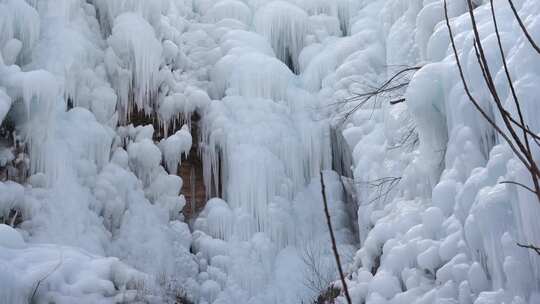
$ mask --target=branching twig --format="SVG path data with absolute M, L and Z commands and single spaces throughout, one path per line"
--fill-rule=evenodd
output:
M 341 264 L 338 250 L 334 234 L 331 221 L 328 205 L 326 196 L 326 192 L 323 173 L 321 170 L 320 175 L 320 179 L 322 196 L 324 205 L 324 209 L 329 230 L 332 245 L 332 249 L 335 257 L 337 266 L 342 284 L 345 296 L 348 304 L 352 304 L 351 297 L 350 297 L 345 277 Z
M 362 184 L 366 184 L 368 187 L 377 189 L 377 196 L 369 201 L 366 205 L 368 205 L 383 198 L 384 198 L 383 202 L 385 201 L 393 189 L 398 185 L 402 178 L 403 177 L 385 177 L 377 179 L 368 181 L 360 181 L 356 183 Z
M 388 150 L 392 150 L 407 146 L 412 150 L 418 144 L 419 140 L 418 134 L 414 125 L 410 125 L 408 130 L 405 136 L 403 136 L 399 143 L 396 144 L 387 148 Z
M 351 97 L 336 103 L 333 105 L 347 104 L 353 102 L 360 102 L 351 109 L 347 111 L 342 119 L 342 122 L 346 122 L 350 116 L 369 102 L 374 100 L 381 95 L 399 91 L 409 85 L 409 78 L 407 73 L 416 71 L 422 68 L 422 66 L 416 66 L 412 67 L 407 67 L 398 71 L 381 85 L 377 87 L 373 87 L 370 91 L 355 94 Z M 398 96 L 393 96 L 395 99 L 389 103 L 392 104 L 397 104 L 405 101 L 405 99 Z
M 321 247 L 316 244 L 307 244 L 302 253 L 301 258 L 307 268 L 307 272 L 305 277 L 304 286 L 317 293 L 320 294 L 327 288 L 329 284 L 333 281 L 334 275 L 333 271 L 328 271 L 328 269 L 325 269 L 325 265 L 322 261 L 321 251 Z

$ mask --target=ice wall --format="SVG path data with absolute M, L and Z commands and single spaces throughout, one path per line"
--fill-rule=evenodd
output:
M 150 114 L 155 105 L 157 97 L 158 81 L 158 77 L 161 60 L 162 47 L 160 42 L 156 39 L 154 30 L 148 22 L 138 15 L 131 13 L 124 13 L 115 18 L 111 36 L 108 40 L 110 47 L 107 51 L 106 57 L 107 65 L 109 72 L 115 80 L 115 88 L 119 96 L 119 106 L 123 121 L 127 121 L 131 112 L 140 111 Z
M 68 302 L 76 298 L 85 301 L 165 302 L 181 296 L 201 304 L 219 299 L 233 303 L 248 301 L 273 303 L 315 297 L 302 283 L 308 277 L 301 252 L 327 241 L 326 230 L 313 219 L 322 217 L 317 175 L 331 166 L 329 124 L 316 113 L 320 100 L 304 88 L 297 73 L 302 47 L 342 33 L 346 5 L 319 10 L 305 3 L 242 1 L 33 1 L 11 0 L 2 2 L 0 48 L 0 115 L 2 122 L 0 149 L 1 205 L 2 221 L 11 226 L 5 234 L 33 254 L 43 253 L 43 258 L 20 264 L 17 252 L 5 255 L 6 278 L 19 271 L 22 279 L 13 281 L 13 292 L 2 294 L 5 299 Z M 190 152 L 195 140 L 201 140 L 208 189 L 217 184 L 227 203 L 211 203 L 194 224 L 196 257 L 190 253 L 192 236 L 180 213 L 186 202 L 180 192 L 184 181 L 176 175 L 183 156 Z M 339 178 L 328 171 L 329 198 L 344 255 L 351 256 L 353 239 Z M 335 274 L 329 249 L 315 248 L 324 266 L 328 283 Z M 35 293 L 36 276 L 31 270 L 51 264 L 50 284 L 41 284 Z M 99 287 L 64 288 L 70 281 L 62 277 L 78 275 Z M 51 252 L 65 250 L 81 269 L 66 268 L 61 254 L 57 260 Z M 192 138 L 192 115 L 202 116 L 202 138 Z M 242 267 L 246 262 L 257 279 L 252 281 Z M 84 269 L 88 263 L 99 265 L 99 274 Z M 276 292 L 292 284 L 282 296 Z
M 354 303 L 538 303 L 539 257 L 515 243 L 538 244 L 538 203 L 531 194 L 502 180 L 529 183 L 527 173 L 504 143 L 475 110 L 464 93 L 449 42 L 441 1 L 195 0 L 40 1 L 0 0 L 0 218 L 1 275 L 0 302 L 18 303 L 51 301 L 62 303 L 170 302 L 182 297 L 196 303 L 309 303 L 337 278 L 322 210 L 319 175 L 323 170 L 333 220 Z M 511 75 L 532 132 L 538 131 L 536 102 L 539 58 L 523 35 L 506 1 L 494 1 Z M 466 0 L 448 0 L 448 11 L 466 78 L 481 106 L 498 121 L 476 60 Z M 208 197 L 215 195 L 189 227 L 180 212 L 186 203 L 177 169 L 193 146 L 199 146 Z M 516 113 L 500 60 L 488 1 L 473 1 L 482 39 L 497 88 L 509 112 Z M 515 1 L 519 13 L 537 42 L 539 5 L 534 0 Z M 343 179 L 330 170 L 334 159 L 346 159 L 352 154 L 352 178 Z M 201 117 L 200 138 L 191 135 L 193 114 Z M 369 95 L 398 72 L 387 90 Z M 341 132 L 345 143 L 332 147 L 337 132 Z M 350 203 L 344 190 L 354 194 L 355 205 Z
M 218 100 L 212 101 L 202 116 L 202 138 L 201 149 L 208 195 L 220 194 L 221 199 L 211 199 L 194 224 L 194 247 L 200 260 L 201 300 L 211 303 L 292 303 L 311 300 L 317 296 L 317 286 L 310 287 L 309 281 L 321 280 L 323 287 L 335 278 L 336 272 L 328 242 L 328 232 L 323 224 L 319 172 L 332 168 L 330 127 L 328 121 L 320 115 L 321 99 L 306 88 L 298 75 L 303 44 L 316 44 L 341 34 L 337 19 L 321 10 L 319 18 L 309 18 L 309 14 L 318 15 L 316 11 L 308 11 L 309 4 L 278 1 L 263 3 L 249 2 L 253 10 L 255 32 L 238 29 L 233 21 L 227 24 L 232 28 L 218 40 L 222 56 L 210 73 L 210 96 Z M 351 229 L 343 186 L 336 174 L 328 170 L 325 174 L 330 192 L 329 197 L 344 261 L 350 261 L 355 237 Z M 325 277 L 317 278 L 317 271 Z
M 480 115 L 465 94 L 449 42 L 442 1 L 396 1 L 365 2 L 355 16 L 350 39 L 371 38 L 357 43 L 355 52 L 343 59 L 336 47 L 340 42 L 323 47 L 305 66 L 306 72 L 313 64 L 320 71 L 329 70 L 322 80 L 321 94 L 333 102 L 343 100 L 347 101 L 334 108 L 336 124 L 344 128 L 343 134 L 353 154 L 355 179 L 358 196 L 358 221 L 362 249 L 356 254 L 352 277 L 349 284 L 354 303 L 534 303 L 538 301 L 538 257 L 534 252 L 518 247 L 516 243 L 537 243 L 536 221 L 531 219 L 538 213 L 538 203 L 532 194 L 518 187 L 500 183 L 507 180 L 518 180 L 530 185 L 530 179 L 509 148 Z M 502 42 L 520 101 L 530 115 L 538 111 L 531 94 L 535 89 L 527 83 L 537 77 L 539 57 L 523 35 L 506 1 L 494 1 L 496 15 L 501 32 Z M 466 1 L 448 1 L 448 12 L 466 79 L 480 105 L 498 121 L 476 58 Z M 499 94 L 510 112 L 516 114 L 498 50 L 489 1 L 474 3 L 476 19 Z M 370 98 L 345 99 L 378 88 L 402 69 L 422 67 L 401 75 L 392 84 L 406 84 L 404 88 Z M 535 33 L 538 5 L 533 1 L 523 1 L 516 5 L 529 30 Z M 319 76 L 304 82 L 317 84 Z M 531 125 L 535 124 L 533 116 L 527 116 Z M 355 109 L 354 114 L 346 114 L 351 109 Z M 328 57 L 322 62 L 321 53 Z M 370 54 L 372 48 L 381 50 Z
M 180 213 L 186 201 L 181 194 L 182 178 L 167 173 L 160 163 L 174 163 L 180 156 L 174 152 L 190 150 L 192 136 L 185 130 L 168 141 L 163 154 L 153 140 L 153 126 L 117 128 L 119 121 L 126 122 L 128 105 L 157 109 L 160 84 L 163 98 L 175 92 L 185 94 L 193 106 L 178 111 L 195 111 L 196 106 L 210 102 L 195 77 L 184 79 L 172 73 L 183 60 L 171 39 L 180 44 L 185 25 L 177 7 L 165 3 L 157 9 L 133 1 L 96 3 L 73 0 L 57 1 L 31 1 L 11 0 L 1 2 L 0 67 L 0 112 L 2 120 L 0 146 L 0 206 L 3 226 L 2 231 L 2 286 L 10 286 L 9 290 L 2 288 L 0 302 L 20 303 L 52 301 L 58 303 L 105 303 L 146 301 L 166 302 L 178 296 L 198 299 L 198 283 L 193 279 L 198 272 L 196 260 L 190 252 L 191 234 Z
M 278 58 L 285 63 L 294 71 L 298 71 L 298 57 L 301 50 L 304 46 L 304 42 L 305 36 L 308 30 L 308 16 L 304 10 L 299 7 L 287 2 L 281 1 L 272 1 L 258 9 L 254 19 L 254 24 L 257 31 L 269 40 Z

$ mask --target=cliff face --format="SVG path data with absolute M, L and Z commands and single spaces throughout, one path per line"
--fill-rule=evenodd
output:
M 540 109 L 537 104 L 539 75 L 540 7 L 536 0 L 494 1 L 493 11 L 489 1 L 440 0 L 159 0 L 0 0 L 0 219 L 0 303 L 93 303 L 190 301 L 197 303 L 309 303 L 322 293 L 345 302 L 331 285 L 338 278 L 323 209 L 320 172 L 324 181 L 336 239 L 354 303 L 446 303 L 539 303 L 540 261 L 534 250 L 515 245 L 540 245 L 539 204 L 530 172 L 536 164 Z

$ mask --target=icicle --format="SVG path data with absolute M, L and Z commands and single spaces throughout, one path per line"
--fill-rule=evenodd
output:
M 118 92 L 120 105 L 124 107 L 122 110 L 124 122 L 135 104 L 139 111 L 143 111 L 147 112 L 155 106 L 159 76 L 159 70 L 161 62 L 162 48 L 161 44 L 155 37 L 154 29 L 141 17 L 132 13 L 126 13 L 116 17 L 114 25 L 112 35 L 108 40 L 112 51 L 107 54 L 108 58 L 108 68 L 113 74 L 113 78 L 117 92 Z
M 130 0 L 117 0 L 113 1 L 103 0 L 93 0 L 99 13 L 100 18 L 100 22 L 104 31 L 104 34 L 109 34 L 116 22 L 115 19 L 124 13 L 130 12 L 139 14 L 151 24 L 154 26 L 158 25 L 161 17 L 161 12 L 163 9 L 163 1 Z
M 298 57 L 304 45 L 304 37 L 309 29 L 308 22 L 308 15 L 300 8 L 292 4 L 282 1 L 273 1 L 258 9 L 254 18 L 255 29 L 269 40 L 278 58 L 288 66 L 292 70 L 296 72 L 299 71 Z
M 215 238 L 221 239 L 227 241 L 231 239 L 233 231 L 233 225 L 235 221 L 235 216 L 229 206 L 226 202 L 220 199 L 215 198 L 208 201 L 203 212 L 200 216 L 206 219 L 206 228 L 203 228 L 208 234 Z
M 1 50 L 10 39 L 15 38 L 19 40 L 22 44 L 22 51 L 20 60 L 24 63 L 28 61 L 33 47 L 37 42 L 40 31 L 40 19 L 38 14 L 34 8 L 30 6 L 23 0 L 9 0 L 0 4 L 0 48 Z
M 24 106 L 24 117 L 21 121 L 26 121 L 25 138 L 29 145 L 30 155 L 30 169 L 32 173 L 45 172 L 55 174 L 46 168 L 54 169 L 55 165 L 52 158 L 54 154 L 52 145 L 55 125 L 55 121 L 54 117 L 56 102 L 60 100 L 60 91 L 58 83 L 52 74 L 42 70 L 37 71 L 23 72 L 16 71 L 7 75 L 6 84 L 8 90 L 13 92 L 13 95 L 21 98 Z

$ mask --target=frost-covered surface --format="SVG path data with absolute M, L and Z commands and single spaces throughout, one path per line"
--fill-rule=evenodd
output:
M 175 92 L 189 95 L 193 104 L 204 103 L 209 98 L 195 89 L 183 90 L 198 84 L 198 80 L 188 81 L 171 72 L 183 61 L 170 38 L 181 44 L 186 13 L 166 3 L 149 5 L 144 1 L 95 1 L 36 1 L 11 0 L 0 2 L 0 116 L 8 136 L 2 137 L 2 179 L 15 180 L 0 182 L 0 208 L 4 222 L 18 229 L 2 226 L 2 278 L 0 303 L 50 302 L 61 303 L 110 303 L 144 301 L 159 303 L 171 301 L 176 295 L 196 298 L 198 286 L 195 280 L 198 269 L 195 257 L 190 253 L 191 233 L 180 213 L 186 201 L 180 193 L 182 182 L 180 177 L 168 174 L 161 164 L 178 162 L 179 155 L 169 155 L 178 151 L 184 152 L 191 147 L 191 136 L 187 130 L 166 139 L 163 155 L 153 137 L 153 126 L 128 126 L 117 128 L 118 122 L 125 123 L 134 106 L 149 113 L 157 110 L 156 102 Z M 175 22 L 174 26 L 167 24 L 169 18 Z
M 350 39 L 360 41 L 345 59 L 336 49 L 339 42 L 327 46 L 311 62 L 325 68 L 330 60 L 317 59 L 323 56 L 338 61 L 337 67 L 323 79 L 321 94 L 338 99 L 358 91 L 368 91 L 357 84 L 380 85 L 398 70 L 395 65 L 414 66 L 423 65 L 422 69 L 415 73 L 406 91 L 401 92 L 407 101 L 392 106 L 387 103 L 395 96 L 383 96 L 352 115 L 346 124 L 344 135 L 354 155 L 354 179 L 361 184 L 357 188 L 359 208 L 358 219 L 361 248 L 356 255 L 349 285 L 354 303 L 535 303 L 539 301 L 539 256 L 515 243 L 538 243 L 538 201 L 528 192 L 500 181 L 514 180 L 530 184 L 526 172 L 504 143 L 485 122 L 465 94 L 457 69 L 444 19 L 442 1 L 364 1 L 363 7 L 355 16 Z M 540 131 L 537 124 L 538 109 L 536 97 L 540 58 L 526 41 L 506 1 L 495 1 L 495 9 L 510 70 L 529 124 L 534 132 Z M 473 34 L 465 0 L 448 1 L 452 27 L 466 77 L 474 94 L 491 114 L 497 111 L 489 103 L 489 96 L 474 54 Z M 499 54 L 488 1 L 475 1 L 478 6 L 475 10 L 482 40 L 499 93 L 510 111 L 515 112 Z M 538 40 L 540 9 L 537 1 L 515 1 L 532 35 Z M 380 179 L 400 177 L 396 187 Z
M 2 123 L 0 149 L 0 209 L 2 216 L 2 283 L 1 302 L 24 303 L 28 301 L 61 303 L 172 302 L 178 296 L 197 302 L 295 302 L 313 297 L 335 278 L 322 212 L 318 174 L 331 166 L 329 123 L 316 114 L 319 100 L 305 89 L 296 73 L 300 72 L 300 52 L 306 46 L 347 31 L 350 2 L 341 0 L 334 4 L 304 2 L 216 1 L 72 0 L 52 1 L 1 0 L 0 5 L 0 116 Z M 184 181 L 176 175 L 183 160 L 196 144 L 200 141 L 208 194 L 220 192 L 227 202 L 213 199 L 189 228 L 180 212 L 187 203 L 180 193 Z M 351 261 L 355 243 L 341 182 L 334 172 L 326 171 L 329 199 L 344 260 Z M 200 137 L 193 139 L 191 118 L 195 113 L 202 117 Z M 305 254 L 311 257 L 312 270 L 302 260 Z M 319 280 L 316 286 L 304 286 L 309 279 Z M 324 272 L 324 279 L 311 277 L 315 272 Z
M 330 211 L 354 303 L 446 304 L 539 303 L 540 258 L 515 243 L 540 244 L 539 207 L 533 196 L 514 185 L 499 183 L 506 180 L 528 183 L 526 171 L 469 102 L 460 83 L 443 18 L 442 0 L 59 0 L 0 0 L 0 218 L 0 303 L 120 303 L 129 302 L 171 303 L 182 296 L 196 303 L 308 303 L 337 279 L 322 207 L 319 173 L 324 171 Z M 536 103 L 540 59 L 525 39 L 505 0 L 495 0 L 505 51 L 529 127 L 537 133 L 539 109 Z M 474 53 L 473 38 L 465 0 L 447 0 L 458 51 L 474 95 L 493 114 Z M 190 152 L 201 156 L 207 196 L 215 196 L 188 225 L 180 212 L 186 204 L 178 169 Z M 510 111 L 514 111 L 499 56 L 488 1 L 474 1 L 480 32 L 499 91 Z M 422 66 L 407 73 L 411 84 L 373 99 L 343 120 L 343 113 L 359 104 L 346 99 L 381 84 L 404 66 Z M 536 0 L 514 1 L 533 37 L 540 42 L 540 6 Z M 405 102 L 389 103 L 403 95 Z M 350 175 L 343 179 L 333 170 Z
M 204 113 L 202 121 L 202 148 L 206 189 L 208 193 L 221 193 L 222 199 L 214 199 L 210 201 L 194 224 L 194 247 L 200 260 L 201 300 L 211 303 L 297 303 L 313 299 L 334 280 L 336 273 L 324 219 L 320 190 L 319 171 L 331 169 L 330 125 L 319 115 L 320 99 L 304 88 L 299 75 L 300 52 L 308 42 L 314 43 L 340 31 L 338 19 L 334 16 L 325 16 L 338 28 L 331 26 L 325 27 L 310 19 L 302 4 L 297 5 L 293 2 L 275 1 L 253 7 L 255 33 L 233 27 L 217 40 L 222 56 L 210 72 L 210 95 L 215 99 Z M 338 241 L 344 261 L 349 262 L 354 252 L 355 239 L 345 194 L 340 179 L 334 172 L 325 171 L 330 194 L 329 200 L 338 236 Z

